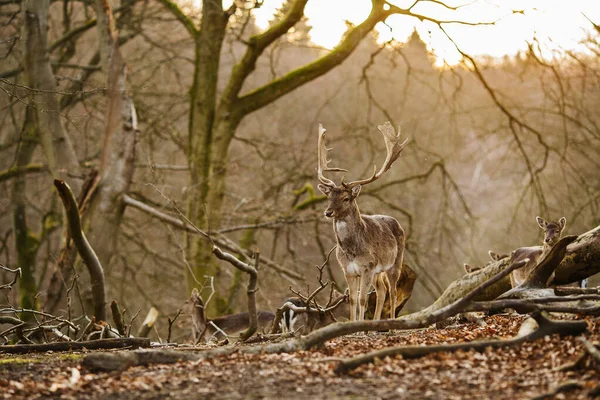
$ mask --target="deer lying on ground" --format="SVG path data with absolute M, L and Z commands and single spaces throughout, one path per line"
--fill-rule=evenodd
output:
M 291 309 L 286 310 L 280 323 L 280 328 L 282 333 L 290 332 L 305 335 L 315 330 L 339 321 L 346 320 L 349 312 L 349 304 L 347 300 L 343 300 L 344 294 L 337 293 L 336 298 L 332 300 L 331 304 L 336 304 L 341 301 L 338 307 L 331 311 L 327 312 L 297 312 Z M 299 308 L 306 308 L 306 302 L 299 297 L 293 297 L 285 300 L 284 304 L 288 302 Z
M 560 238 L 563 230 L 566 224 L 566 218 L 562 217 L 557 223 L 553 221 L 549 222 L 538 216 L 536 220 L 539 226 L 544 231 L 544 237 L 542 246 L 526 247 L 519 248 L 511 253 L 510 264 L 515 263 L 527 259 L 530 261 L 524 266 L 512 272 L 510 276 L 511 286 L 515 288 L 525 281 L 530 273 L 535 267 L 543 254 L 548 253 L 552 247 Z M 554 274 L 552 274 L 547 283 L 548 284 L 552 281 Z
M 347 299 L 330 312 L 324 313 L 297 313 L 290 309 L 285 312 L 282 320 L 280 326 L 282 332 L 298 332 L 302 335 L 308 334 L 312 331 L 336 322 L 347 320 L 349 313 L 349 303 Z M 403 265 L 400 278 L 397 282 L 397 295 L 395 313 L 396 317 L 411 296 L 417 275 L 409 266 Z M 369 292 L 367 298 L 367 312 L 373 315 L 375 314 L 377 297 L 376 292 Z M 290 302 L 297 307 L 306 307 L 306 303 L 300 297 L 294 297 L 285 300 L 285 302 Z M 386 296 L 384 303 L 383 310 L 384 315 L 390 315 L 390 297 Z M 336 304 L 346 295 L 336 292 L 336 297 L 329 303 Z M 387 279 L 383 284 L 387 285 Z
M 377 180 L 390 168 L 407 144 L 407 140 L 400 142 L 400 132 L 396 133 L 390 122 L 377 126 L 384 138 L 387 151 L 387 156 L 382 167 L 369 178 L 345 183 L 342 178 L 341 186 L 337 186 L 332 180 L 324 177 L 323 173 L 330 171 L 346 171 L 341 168 L 328 168 L 327 151 L 324 141 L 325 130 L 320 124 L 318 142 L 318 169 L 319 189 L 330 200 L 324 216 L 333 219 L 333 228 L 337 243 L 336 256 L 342 269 L 349 288 L 350 320 L 364 320 L 365 308 L 367 304 L 367 292 L 374 282 L 377 298 L 374 319 L 380 319 L 386 292 L 390 295 L 392 303 L 396 304 L 396 286 L 401 272 L 405 242 L 405 234 L 397 220 L 392 217 L 383 215 L 361 215 L 356 201 L 362 186 Z M 390 307 L 390 318 L 395 318 L 394 307 Z M 384 279 L 388 280 L 390 284 L 385 286 Z
M 485 265 L 480 267 L 475 267 L 465 263 L 463 266 L 466 273 L 471 273 L 482 269 L 493 263 L 509 256 L 510 255 L 503 254 L 499 254 L 489 249 L 488 254 L 492 260 Z
M 197 290 L 193 289 L 190 301 L 192 309 L 192 335 L 195 344 L 201 342 L 208 343 L 213 339 L 220 340 L 227 338 L 230 336 L 235 336 L 243 332 L 248 328 L 249 322 L 249 317 L 248 312 L 239 313 L 221 316 L 213 319 L 207 318 L 205 314 L 204 304 Z M 257 313 L 258 323 L 257 332 L 268 332 L 275 317 L 275 313 L 259 310 Z

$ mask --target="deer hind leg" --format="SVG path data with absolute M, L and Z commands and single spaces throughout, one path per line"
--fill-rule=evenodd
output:
M 381 319 L 381 316 L 384 304 L 387 291 L 386 284 L 385 279 L 386 281 L 386 275 L 383 273 L 381 273 L 376 276 L 375 280 L 376 298 L 376 305 L 373 319 L 377 320 Z
M 359 299 L 359 303 L 358 320 L 360 321 L 364 320 L 365 309 L 367 304 L 368 296 L 368 291 L 372 284 L 373 283 L 374 273 L 372 269 L 365 269 L 360 277 Z
M 397 292 L 397 283 L 400 276 L 402 259 L 400 259 L 400 265 L 395 265 L 386 272 L 387 277 L 389 285 L 388 286 L 390 312 L 389 319 L 396 319 Z
M 346 275 L 345 277 L 347 282 L 349 293 L 350 317 L 350 321 L 355 321 L 357 317 L 357 305 L 359 285 L 360 276 L 354 276 Z

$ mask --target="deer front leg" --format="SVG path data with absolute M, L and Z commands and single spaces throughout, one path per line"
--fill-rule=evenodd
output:
M 355 321 L 357 316 L 357 304 L 358 296 L 359 282 L 360 276 L 345 275 L 348 287 L 349 293 L 350 315 L 350 321 Z
M 363 321 L 368 298 L 368 291 L 371 286 L 373 282 L 374 273 L 372 269 L 365 269 L 360 277 L 359 300 L 359 311 L 358 320 Z

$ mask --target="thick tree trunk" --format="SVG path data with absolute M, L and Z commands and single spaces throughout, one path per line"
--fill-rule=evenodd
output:
M 39 246 L 39 240 L 28 227 L 26 212 L 26 176 L 18 175 L 13 182 L 12 198 L 13 214 L 13 223 L 17 256 L 17 265 L 21 270 L 21 277 L 18 281 L 20 302 L 22 308 L 37 310 L 37 287 L 35 275 L 35 265 L 37 253 Z M 18 144 L 16 160 L 17 167 L 29 164 L 36 146 L 36 134 L 35 113 L 30 106 L 26 108 L 25 120 L 20 143 Z M 31 313 L 23 313 L 22 318 L 26 320 L 33 320 L 35 316 Z
M 69 179 L 73 189 L 78 195 L 81 185 L 81 181 L 70 178 L 83 176 L 71 141 L 64 130 L 58 102 L 56 95 L 56 85 L 50 62 L 47 37 L 48 27 L 48 16 L 50 0 L 25 0 L 23 3 L 24 17 L 22 37 L 26 83 L 31 89 L 31 102 L 35 108 L 37 116 L 37 125 L 40 141 L 44 151 L 49 168 L 54 178 L 59 179 Z
M 111 9 L 107 0 L 97 0 L 98 29 L 100 42 L 102 65 L 107 74 L 107 113 L 100 165 L 99 180 L 86 217 L 86 229 L 90 242 L 103 266 L 107 267 L 116 249 L 119 230 L 125 207 L 122 196 L 128 192 L 134 171 L 135 151 L 138 133 L 137 116 L 133 102 L 127 90 L 127 66 L 120 51 Z
M 195 225 L 206 231 L 209 225 L 216 228 L 220 224 L 226 160 L 220 160 L 216 157 L 214 148 L 218 147 L 223 137 L 223 121 L 216 122 L 217 88 L 221 49 L 229 16 L 223 9 L 221 2 L 206 0 L 203 4 L 201 29 L 195 33 L 195 62 L 194 81 L 190 93 L 190 119 L 188 137 L 188 161 L 191 173 L 191 194 L 188 200 L 188 216 Z M 188 292 L 199 285 L 195 282 L 202 281 L 207 276 L 214 276 L 219 284 L 219 266 L 212 254 L 211 245 L 205 239 L 192 235 L 187 235 L 188 258 L 191 262 L 193 277 L 187 274 Z M 211 303 L 207 305 L 207 313 L 220 312 L 218 305 L 223 302 L 217 292 Z
M 107 1 L 97 0 L 97 26 L 101 51 L 94 59 L 92 65 L 101 59 L 102 66 L 107 75 L 107 116 L 102 148 L 100 170 L 97 176 L 92 176 L 82 197 L 91 200 L 84 216 L 87 236 L 101 263 L 105 267 L 110 265 L 111 257 L 115 254 L 119 230 L 125 208 L 122 196 L 129 190 L 134 170 L 135 150 L 138 135 L 137 118 L 134 105 L 127 91 L 127 66 L 119 49 L 120 42 L 115 29 L 112 11 Z M 49 287 L 46 306 L 50 310 L 56 309 L 64 294 L 63 278 L 70 277 L 70 265 L 75 254 L 72 245 L 70 249 L 62 248 L 58 269 L 52 277 Z M 61 106 L 67 107 L 74 98 L 64 97 L 69 101 Z M 84 70 L 86 79 L 91 72 Z

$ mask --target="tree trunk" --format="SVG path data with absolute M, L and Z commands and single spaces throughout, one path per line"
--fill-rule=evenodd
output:
M 228 126 L 221 121 L 215 127 L 218 76 L 221 50 L 229 15 L 223 10 L 221 2 L 206 0 L 203 5 L 201 28 L 195 35 L 195 62 L 194 81 L 190 93 L 190 120 L 188 136 L 188 161 L 191 173 L 191 194 L 188 200 L 188 215 L 193 224 L 208 232 L 209 225 L 216 228 L 220 224 L 226 160 L 219 160 L 215 155 L 214 147 L 218 147 Z M 203 238 L 193 235 L 187 235 L 188 258 L 192 266 L 193 277 L 187 274 L 188 292 L 199 285 L 195 281 L 201 281 L 207 276 L 214 276 L 219 285 L 219 266 L 212 253 L 211 245 Z M 207 314 L 219 311 L 217 305 L 223 301 L 216 292 L 211 303 L 207 305 Z
M 39 246 L 39 240 L 28 227 L 26 215 L 26 176 L 22 174 L 14 177 L 12 194 L 13 214 L 13 223 L 15 235 L 15 241 L 17 256 L 17 265 L 21 270 L 21 277 L 18 281 L 20 304 L 22 308 L 37 310 L 35 268 L 36 257 Z M 31 107 L 27 107 L 21 139 L 18 145 L 16 159 L 17 167 L 29 164 L 36 146 L 36 132 L 35 113 Z M 34 320 L 34 313 L 23 313 L 22 318 L 26 320 Z
M 29 97 L 31 110 L 25 118 L 33 125 L 27 128 L 27 132 L 34 132 L 44 151 L 49 170 L 54 178 L 61 179 L 68 179 L 76 194 L 80 193 L 81 182 L 71 177 L 82 177 L 82 172 L 74 148 L 63 127 L 59 104 L 56 94 L 57 89 L 53 72 L 50 62 L 47 33 L 48 27 L 49 0 L 24 0 L 22 7 L 24 13 L 22 33 L 23 61 L 26 85 L 31 89 Z M 24 189 L 24 182 L 19 183 L 17 178 L 15 190 L 15 211 L 14 216 L 15 226 L 20 235 L 17 241 L 17 252 L 20 257 L 19 263 L 30 264 L 31 268 L 23 271 L 23 279 L 21 284 L 25 295 L 23 307 L 36 305 L 27 299 L 30 295 L 25 293 L 35 290 L 35 277 L 33 271 L 33 265 L 35 261 L 35 255 L 32 251 L 32 243 L 33 237 L 28 230 L 25 220 L 25 202 L 18 198 Z M 26 158 L 22 151 L 29 152 L 34 150 L 19 149 L 21 162 Z M 32 135 L 26 135 L 30 140 Z
M 48 27 L 48 16 L 50 0 L 27 0 L 23 1 L 24 19 L 22 37 L 26 83 L 32 91 L 30 98 L 37 115 L 37 125 L 39 138 L 44 151 L 49 168 L 54 178 L 59 179 L 68 179 L 76 194 L 80 192 L 81 182 L 71 177 L 81 177 L 82 173 L 71 141 L 64 130 L 62 123 L 59 105 L 56 95 L 56 85 L 50 62 L 47 37 Z
M 97 189 L 92 195 L 92 200 L 86 218 L 86 230 L 89 240 L 101 263 L 106 268 L 110 263 L 111 258 L 116 252 L 118 235 L 125 208 L 122 196 L 128 192 L 134 171 L 135 151 L 138 133 L 136 110 L 127 89 L 127 66 L 120 51 L 111 9 L 108 0 L 97 0 L 98 30 L 100 42 L 102 65 L 107 74 L 107 112 Z

